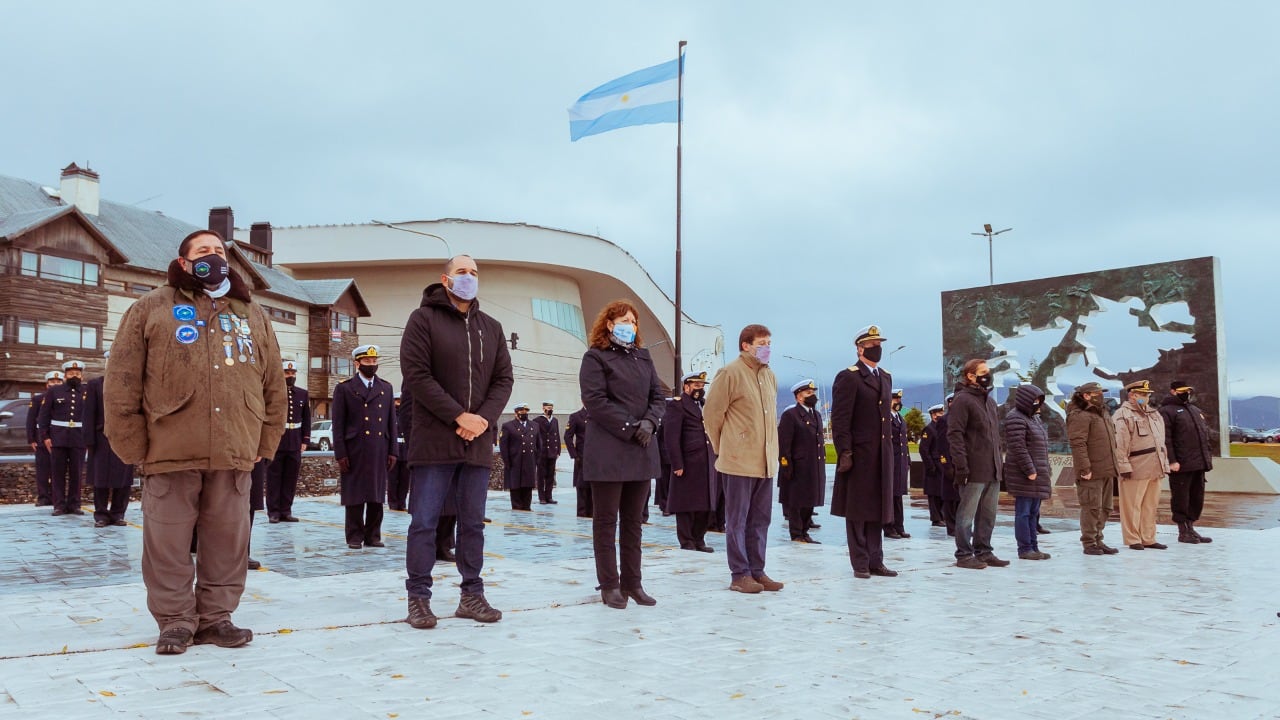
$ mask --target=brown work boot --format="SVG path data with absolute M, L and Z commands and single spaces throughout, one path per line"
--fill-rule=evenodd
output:
M 196 632 L 194 636 L 194 644 L 213 644 L 220 647 L 229 648 L 239 647 L 249 643 L 253 636 L 252 630 L 235 627 L 229 620 L 222 620 Z
M 775 592 L 780 590 L 784 587 L 784 583 L 778 582 L 773 580 L 763 573 L 752 577 L 765 591 Z
M 483 593 L 462 594 L 458 607 L 455 612 L 455 617 L 462 618 L 469 618 L 484 623 L 491 623 L 499 621 L 502 616 L 502 612 L 489 605 Z
M 438 619 L 431 609 L 428 598 L 409 597 L 408 602 L 408 614 L 406 622 L 416 629 L 428 629 L 436 627 Z
M 734 579 L 728 589 L 732 591 L 749 594 L 753 594 L 761 592 L 764 588 L 761 584 L 749 576 L 743 576 L 742 578 Z
M 171 627 L 166 629 L 160 634 L 156 646 L 156 654 L 171 655 L 185 653 L 186 649 L 192 644 L 193 634 L 190 630 L 182 627 Z

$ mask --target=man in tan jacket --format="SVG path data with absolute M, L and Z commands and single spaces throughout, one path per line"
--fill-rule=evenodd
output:
M 236 647 L 250 642 L 252 631 L 235 627 L 230 620 L 244 590 L 248 557 L 251 471 L 258 459 L 273 457 L 283 431 L 285 391 L 279 348 L 266 313 L 251 297 L 248 286 L 228 267 L 224 240 L 212 231 L 196 231 L 183 240 L 168 270 L 168 284 L 141 297 L 122 317 L 109 360 L 104 398 L 105 432 L 115 453 L 126 463 L 138 465 L 143 478 L 143 541 L 142 570 L 149 608 L 161 631 L 155 652 L 179 655 L 192 643 Z M 194 568 L 189 554 L 195 528 L 200 530 Z
M 744 328 L 739 337 L 740 355 L 717 374 L 707 394 L 703 414 L 706 431 L 717 458 L 715 467 L 723 476 L 727 552 L 731 578 L 730 590 L 746 593 L 781 590 L 784 584 L 773 580 L 764 573 L 768 526 L 771 520 L 772 496 L 772 469 L 778 465 L 777 402 L 777 380 L 768 365 L 771 352 L 771 334 L 765 326 L 752 324 Z
M 1155 541 L 1156 517 L 1162 480 L 1169 471 L 1163 419 L 1160 412 L 1150 402 L 1153 392 L 1147 380 L 1140 380 L 1125 386 L 1129 398 L 1116 412 L 1112 418 L 1116 429 L 1116 444 L 1120 482 L 1119 490 L 1121 525 L 1124 542 L 1132 550 L 1167 549 L 1166 545 Z

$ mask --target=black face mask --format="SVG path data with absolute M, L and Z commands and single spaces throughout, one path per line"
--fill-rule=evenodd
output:
M 520 412 L 516 414 L 516 419 L 523 421 L 527 420 L 528 414 L 527 412 Z
M 223 257 L 215 253 L 211 253 L 188 261 L 191 266 L 190 274 L 206 286 L 214 289 L 227 279 L 229 271 L 227 260 Z
M 694 401 L 698 402 L 702 402 L 705 397 L 705 389 L 701 388 L 690 391 L 690 396 Z
M 296 376 L 285 377 L 285 381 L 288 387 L 292 387 L 296 384 Z
M 81 378 L 77 377 L 70 377 L 65 380 L 66 385 L 74 390 L 74 389 L 78 388 L 81 383 Z
M 817 406 L 818 402 L 818 398 L 816 394 L 815 395 L 811 395 L 805 398 L 803 402 L 804 405 L 809 408 L 813 408 Z
M 989 390 L 993 384 L 993 377 L 990 373 L 983 375 L 976 375 L 976 385 L 981 388 Z
M 1192 394 L 1189 392 L 1182 393 L 1177 393 L 1177 396 L 1182 404 L 1190 404 L 1192 399 Z
M 366 378 L 373 378 L 376 374 L 378 369 L 378 365 L 361 365 L 359 368 L 359 372 Z
M 898 411 L 902 409 L 902 404 L 897 402 L 893 402 L 891 406 L 894 411 Z
M 863 348 L 863 356 L 868 362 L 879 363 L 882 357 L 882 346 L 877 344 Z
M 549 418 L 553 416 L 553 410 L 548 409 L 544 411 L 544 415 Z

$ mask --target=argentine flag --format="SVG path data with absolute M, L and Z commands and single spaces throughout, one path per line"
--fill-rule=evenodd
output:
M 569 110 L 571 141 L 628 126 L 663 123 L 675 123 L 678 119 L 678 87 L 681 58 L 625 75 L 584 94 Z

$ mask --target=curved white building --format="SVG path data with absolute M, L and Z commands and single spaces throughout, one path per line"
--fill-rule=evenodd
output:
M 379 374 L 399 387 L 399 347 L 402 330 L 411 312 L 419 306 L 424 287 L 438 281 L 446 259 L 459 253 L 473 256 L 480 269 L 480 307 L 501 322 L 508 337 L 518 336 L 512 354 L 516 381 L 512 401 L 532 404 L 553 401 L 562 415 L 580 407 L 577 375 L 589 328 L 600 308 L 613 299 L 628 299 L 638 306 L 640 331 L 664 383 L 670 387 L 678 374 L 674 365 L 674 304 L 632 255 L 600 237 L 531 225 L 452 219 L 397 223 L 393 226 L 364 224 L 273 228 L 275 264 L 286 266 L 297 279 L 354 278 L 372 315 L 357 321 L 360 341 L 381 345 L 384 357 Z M 724 340 L 721 328 L 697 323 L 685 315 L 682 326 L 682 373 L 705 370 L 712 376 L 724 363 Z

